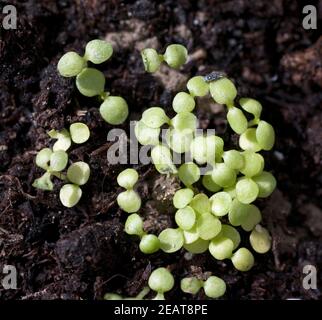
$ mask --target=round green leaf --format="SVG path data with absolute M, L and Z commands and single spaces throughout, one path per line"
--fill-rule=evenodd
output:
M 189 113 L 192 112 L 195 107 L 195 101 L 192 96 L 185 92 L 180 92 L 178 93 L 177 93 L 173 100 L 172 104 L 173 108 L 176 113 L 187 112 Z
M 113 48 L 111 44 L 105 41 L 97 39 L 96 39 L 87 43 L 85 51 L 85 55 L 84 57 L 85 59 L 90 61 L 95 64 L 100 64 L 106 61 L 112 56 L 113 52 Z
M 65 54 L 60 58 L 60 59 L 57 66 L 58 72 L 64 77 L 73 77 L 78 75 L 86 66 L 86 62 L 80 55 L 75 52 L 69 52 Z
M 129 113 L 128 106 L 127 102 L 122 97 L 118 96 L 108 96 L 100 106 L 99 110 L 102 117 L 106 122 L 112 125 L 118 125 L 124 123 L 127 118 Z
M 274 129 L 270 124 L 265 121 L 261 120 L 258 125 L 257 129 L 256 130 L 256 138 L 259 144 L 263 150 L 270 150 L 272 149 L 275 142 L 275 133 Z
M 59 195 L 61 203 L 66 207 L 70 208 L 71 207 L 75 206 L 79 201 L 82 195 L 82 191 L 79 187 L 79 186 L 72 184 L 66 184 L 60 189 L 60 193 Z
M 88 164 L 84 162 L 81 161 L 73 163 L 68 169 L 67 172 L 67 176 L 68 180 L 74 184 L 78 185 L 82 185 L 86 184 L 90 176 L 90 168 Z
M 178 229 L 167 228 L 160 233 L 158 237 L 160 241 L 160 249 L 167 253 L 173 253 L 181 249 L 184 243 L 184 239 L 182 231 Z
M 101 95 L 104 91 L 105 83 L 105 78 L 103 73 L 93 68 L 85 68 L 77 75 L 76 80 L 76 85 L 81 94 L 88 97 L 92 97 L 97 95 Z
M 232 81 L 226 78 L 221 78 L 221 79 L 211 82 L 209 86 L 211 96 L 215 101 L 216 102 L 220 104 L 232 105 L 235 98 L 236 98 L 237 94 L 237 90 L 235 86 Z
M 244 133 L 246 131 L 248 124 L 247 120 L 245 116 L 241 110 L 235 107 L 230 107 L 227 114 L 227 119 L 230 126 L 235 133 L 240 134 Z
M 252 179 L 246 178 L 238 181 L 236 185 L 236 193 L 237 199 L 241 202 L 245 204 L 248 204 L 254 201 L 257 197 L 259 193 L 259 189 L 257 185 Z
M 253 177 L 254 182 L 258 185 L 259 189 L 259 192 L 258 197 L 263 198 L 270 196 L 273 191 L 275 190 L 277 182 L 276 181 L 275 177 L 270 173 L 266 171 L 263 171 L 262 173 L 257 176 Z

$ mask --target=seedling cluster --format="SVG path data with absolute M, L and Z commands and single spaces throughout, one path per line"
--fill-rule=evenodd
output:
M 267 198 L 276 187 L 276 180 L 270 172 L 264 170 L 264 158 L 258 151 L 272 149 L 275 139 L 274 129 L 269 123 L 261 119 L 262 106 L 257 100 L 250 98 L 239 98 L 234 83 L 223 74 L 212 76 L 196 76 L 187 81 L 187 92 L 183 91 L 176 94 L 172 102 L 175 115 L 170 119 L 162 107 L 152 107 L 143 112 L 142 117 L 135 125 L 135 134 L 140 144 L 152 146 L 151 158 L 157 171 L 161 174 L 176 175 L 182 183 L 182 188 L 175 192 L 172 205 L 177 209 L 174 218 L 177 227 L 164 229 L 159 235 L 148 234 L 144 229 L 144 223 L 139 214 L 142 202 L 139 194 L 135 189 L 139 176 L 137 171 L 129 168 L 121 172 L 117 178 L 118 185 L 125 189 L 117 196 L 117 203 L 122 210 L 130 214 L 125 222 L 125 233 L 140 238 L 139 249 L 145 254 L 152 254 L 160 250 L 169 254 L 177 252 L 183 248 L 191 254 L 200 254 L 208 251 L 215 260 L 229 260 L 238 271 L 249 271 L 254 264 L 254 255 L 248 248 L 241 246 L 240 230 L 250 232 L 249 242 L 253 250 L 258 253 L 265 253 L 271 248 L 271 238 L 268 231 L 260 225 L 262 218 L 260 210 L 253 202 L 258 198 Z M 77 204 L 82 194 L 80 187 L 88 181 L 90 173 L 90 167 L 85 162 L 77 162 L 69 166 L 66 175 L 62 173 L 68 165 L 68 150 L 72 143 L 85 143 L 91 135 L 86 125 L 81 123 L 73 123 L 68 130 L 64 129 L 60 131 L 52 130 L 48 133 L 50 137 L 57 140 L 52 149 L 46 148 L 37 153 L 36 164 L 46 171 L 42 177 L 35 180 L 33 186 L 45 190 L 54 190 L 51 178 L 55 176 L 67 182 L 60 190 L 60 200 L 64 206 L 71 207 Z M 98 96 L 102 101 L 100 112 L 104 120 L 113 125 L 124 123 L 128 115 L 128 106 L 123 98 L 110 95 L 104 91 L 105 81 L 103 73 L 92 67 L 88 67 L 88 63 L 99 64 L 109 59 L 113 52 L 111 45 L 105 41 L 93 40 L 86 45 L 85 53 L 82 57 L 75 52 L 68 52 L 58 62 L 58 72 L 65 77 L 76 77 L 76 86 L 83 95 L 90 97 Z M 200 97 L 204 97 L 209 94 L 217 104 L 227 105 L 227 121 L 232 130 L 239 135 L 239 149 L 226 150 L 223 138 L 214 134 L 208 135 L 198 134 L 198 120 L 193 112 Z M 187 60 L 187 50 L 182 45 L 172 44 L 167 47 L 163 56 L 150 48 L 141 52 L 146 72 L 156 72 L 164 60 L 171 68 L 180 68 Z M 226 292 L 226 283 L 214 275 L 205 280 L 190 276 L 181 280 L 181 288 L 184 293 L 196 294 L 202 287 L 207 297 L 220 298 Z M 158 268 L 151 273 L 148 284 L 137 297 L 130 299 L 142 299 L 151 289 L 157 293 L 155 299 L 164 299 L 164 294 L 174 287 L 174 278 L 166 268 Z M 190 155 L 190 160 L 178 166 L 173 161 L 173 154 L 182 155 Z M 108 293 L 104 299 L 123 299 L 118 294 Z M 160 139 L 161 131 L 167 129 L 165 139 Z M 201 171 L 202 166 L 207 166 L 208 170 L 204 176 Z
M 33 184 L 33 187 L 43 190 L 51 191 L 54 189 L 54 185 L 52 181 L 52 176 L 60 179 L 66 183 L 60 190 L 59 196 L 62 204 L 66 207 L 73 207 L 78 203 L 82 195 L 81 186 L 87 183 L 90 175 L 90 168 L 87 163 L 80 161 L 71 164 L 68 168 L 66 174 L 63 173 L 68 164 L 68 156 L 67 151 L 71 146 L 72 142 L 79 144 L 86 142 L 90 136 L 89 128 L 83 123 L 73 123 L 68 130 L 63 128 L 61 131 L 52 130 L 47 133 L 52 138 L 57 140 L 54 144 L 52 148 L 44 148 L 37 153 L 36 160 L 36 165 L 46 171 L 41 177 L 36 179 Z
M 124 122 L 128 116 L 128 106 L 126 100 L 119 96 L 112 96 L 107 92 L 105 90 L 105 77 L 103 73 L 95 68 L 87 66 L 89 62 L 95 65 L 100 64 L 110 59 L 113 53 L 113 49 L 110 43 L 102 40 L 93 40 L 86 44 L 84 57 L 75 52 L 68 52 L 62 56 L 58 63 L 57 70 L 64 77 L 76 77 L 76 86 L 81 94 L 88 97 L 98 96 L 102 102 L 99 109 L 102 118 L 108 123 L 114 125 L 118 125 Z
M 208 77 L 196 76 L 187 81 L 187 92 L 178 92 L 171 103 L 176 116 L 169 118 L 162 107 L 152 107 L 143 112 L 142 117 L 135 126 L 135 133 L 138 140 L 142 145 L 152 145 L 151 158 L 158 173 L 178 176 L 184 187 L 176 192 L 173 199 L 173 205 L 177 209 L 174 219 L 178 228 L 166 228 L 158 236 L 146 235 L 143 229 L 143 221 L 136 211 L 132 211 L 126 222 L 125 230 L 128 234 L 140 236 L 141 240 L 139 247 L 142 252 L 148 254 L 161 250 L 167 253 L 174 253 L 183 248 L 194 255 L 208 251 L 217 260 L 229 259 L 238 271 L 249 271 L 254 264 L 254 257 L 251 251 L 245 247 L 239 247 L 241 242 L 239 228 L 250 233 L 249 240 L 252 249 L 258 253 L 265 253 L 271 248 L 271 238 L 267 230 L 259 224 L 262 219 L 261 212 L 253 202 L 258 198 L 268 197 L 276 187 L 276 180 L 270 172 L 264 171 L 264 159 L 259 151 L 272 149 L 275 139 L 274 129 L 269 123 L 261 119 L 262 106 L 257 100 L 249 98 L 237 98 L 237 90 L 233 82 L 223 75 L 213 81 L 207 82 Z M 227 121 L 233 131 L 239 135 L 239 150 L 226 150 L 223 139 L 215 135 L 197 135 L 198 121 L 193 113 L 198 97 L 203 97 L 210 93 L 215 103 L 227 105 Z M 202 286 L 208 297 L 217 298 L 224 294 L 226 287 L 222 279 L 212 276 L 206 282 L 193 278 L 184 279 L 181 284 L 181 290 L 195 294 Z M 145 67 L 149 73 L 157 70 L 162 60 L 154 49 L 144 49 L 142 55 Z M 192 160 L 176 166 L 173 160 L 173 153 L 182 154 L 190 153 Z M 171 51 L 172 61 L 185 61 L 182 49 Z M 205 176 L 201 175 L 201 167 L 207 165 L 211 168 Z M 160 138 L 162 128 L 167 128 L 165 142 Z M 142 246 L 143 239 L 146 246 Z M 180 63 L 174 66 L 179 67 Z

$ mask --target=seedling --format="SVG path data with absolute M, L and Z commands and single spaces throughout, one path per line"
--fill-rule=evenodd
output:
M 95 68 L 89 67 L 88 62 L 95 64 L 100 64 L 110 59 L 113 53 L 113 49 L 110 43 L 105 41 L 96 39 L 89 42 L 86 46 L 84 56 L 81 56 L 75 52 L 69 52 L 63 55 L 59 61 L 57 67 L 59 73 L 64 77 L 76 77 L 76 87 L 82 95 L 89 97 L 93 97 L 97 96 L 102 102 L 99 109 L 102 118 L 108 123 L 112 125 L 118 125 L 123 123 L 128 116 L 128 106 L 126 101 L 122 97 L 116 96 L 112 96 L 107 92 L 104 91 L 105 87 L 105 77 L 103 73 Z
M 154 253 L 160 249 L 160 243 L 159 239 L 155 235 L 146 233 L 143 228 L 143 220 L 138 214 L 134 213 L 130 215 L 129 215 L 126 221 L 125 226 L 125 232 L 130 235 L 135 235 L 139 237 L 140 237 L 141 241 L 140 242 L 139 247 L 141 251 L 142 252 L 146 254 L 150 254 Z
M 220 278 L 215 276 L 211 276 L 205 281 L 201 280 L 195 277 L 191 277 L 183 278 L 181 281 L 180 285 L 181 289 L 183 292 L 195 295 L 199 292 L 202 287 L 207 297 L 215 299 L 220 297 L 224 295 L 226 291 L 226 285 L 224 281 Z
M 171 68 L 178 69 L 184 64 L 186 63 L 188 54 L 187 49 L 183 46 L 179 44 L 170 44 L 166 49 L 165 53 L 162 55 L 157 53 L 156 49 L 149 48 L 142 50 L 141 53 L 144 65 L 146 71 L 151 73 L 156 72 L 159 68 L 162 62 L 165 61 Z
M 42 176 L 34 181 L 33 187 L 43 190 L 51 191 L 54 189 L 54 185 L 51 179 L 54 176 L 68 183 L 60 189 L 59 197 L 62 204 L 66 207 L 73 207 L 78 203 L 82 195 L 82 191 L 79 186 L 86 184 L 90 175 L 90 169 L 87 163 L 79 161 L 70 165 L 67 170 L 66 174 L 62 173 L 68 165 L 68 155 L 66 152 L 70 147 L 72 141 L 78 144 L 86 142 L 90 136 L 90 132 L 87 126 L 82 123 L 75 123 L 70 126 L 70 131 L 64 129 L 60 131 L 52 130 L 47 133 L 52 138 L 58 140 L 53 144 L 53 149 L 45 148 L 38 152 L 35 161 L 37 166 L 46 171 Z
M 127 169 L 118 174 L 117 181 L 120 186 L 126 189 L 126 191 L 124 191 L 117 196 L 117 202 L 120 208 L 124 211 L 128 213 L 132 213 L 136 212 L 140 209 L 141 205 L 141 199 L 137 192 L 133 190 L 134 186 L 138 179 L 138 173 L 133 169 Z
M 164 300 L 164 294 L 172 289 L 174 285 L 174 279 L 171 273 L 165 268 L 158 268 L 152 272 L 149 278 L 148 283 L 150 289 L 157 292 L 157 294 L 154 299 L 155 300 Z

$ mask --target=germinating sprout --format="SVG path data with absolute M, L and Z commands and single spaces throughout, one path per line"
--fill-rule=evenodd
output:
M 172 44 L 167 47 L 165 52 L 163 55 L 158 53 L 155 49 L 147 48 L 141 51 L 141 55 L 143 62 L 145 70 L 146 71 L 151 73 L 156 72 L 159 68 L 162 62 L 165 61 L 171 68 L 178 69 L 185 63 L 186 63 L 188 55 L 187 50 L 185 47 L 179 44 Z
M 118 125 L 124 122 L 128 116 L 128 106 L 126 102 L 122 97 L 114 96 L 110 96 L 108 92 L 104 92 L 105 84 L 105 78 L 103 73 L 96 69 L 87 66 L 87 61 L 97 64 L 105 62 L 113 55 L 113 49 L 111 44 L 102 40 L 96 39 L 91 41 L 86 45 L 84 57 L 79 56 L 77 53 L 71 52 L 67 53 L 59 60 L 57 68 L 60 74 L 65 77 L 71 77 L 76 76 L 76 86 L 81 94 L 88 97 L 98 96 L 103 102 L 100 107 L 100 113 L 103 119 L 108 123 L 114 125 Z
M 226 291 L 226 283 L 220 278 L 215 276 L 211 276 L 204 282 L 203 286 L 206 296 L 210 297 L 211 298 L 218 298 L 224 295 Z
M 258 142 L 258 143 L 263 150 L 271 150 L 274 144 L 275 140 L 275 133 L 274 128 L 267 122 L 262 120 L 258 122 L 258 126 L 256 130 L 256 138 Z
M 215 276 L 211 276 L 205 281 L 201 280 L 195 277 L 191 277 L 183 278 L 181 281 L 180 286 L 182 291 L 186 293 L 193 294 L 193 295 L 198 293 L 201 288 L 203 288 L 205 293 L 207 297 L 212 298 L 218 298 L 224 295 L 226 291 L 226 285 L 224 281 L 220 278 Z
M 132 213 L 134 214 L 129 215 L 126 221 L 125 226 L 125 232 L 130 235 L 135 235 L 140 237 L 141 239 L 139 245 L 139 247 L 140 251 L 146 254 L 150 254 L 154 253 L 160 249 L 160 242 L 157 236 L 156 236 L 152 234 L 148 234 L 144 231 L 143 222 L 142 218 L 136 213 Z
M 130 235 L 136 235 L 140 237 L 142 237 L 145 233 L 143 229 L 143 221 L 141 217 L 136 213 L 132 213 L 134 214 L 129 215 L 125 223 L 125 232 Z
M 157 252 L 160 248 L 160 241 L 158 237 L 152 234 L 145 234 L 147 235 L 143 235 L 139 244 L 140 251 L 144 253 L 145 254 L 151 254 Z
M 133 188 L 136 183 L 138 179 L 138 173 L 133 169 L 126 169 L 120 173 L 117 178 L 117 181 L 120 186 L 126 189 L 126 191 L 120 193 L 117 197 L 117 202 L 120 208 L 124 211 L 128 213 L 132 213 L 136 212 L 140 209 L 141 205 L 141 199 L 139 195 Z
M 36 160 L 35 161 L 37 166 L 45 170 L 48 170 L 49 168 L 49 164 L 51 157 L 51 156 L 53 152 L 50 148 L 44 148 L 38 152 L 36 156 Z
M 186 63 L 188 55 L 187 50 L 185 47 L 179 44 L 172 44 L 168 46 L 167 46 L 166 50 L 163 56 L 165 61 L 171 68 L 178 69 L 184 64 Z
M 148 280 L 148 284 L 151 290 L 156 291 L 157 295 L 155 296 L 154 300 L 164 300 L 164 294 L 172 289 L 174 285 L 174 279 L 171 273 L 165 268 L 161 267 L 153 271 L 150 276 Z
M 38 189 L 44 190 L 51 191 L 53 190 L 54 186 L 51 180 L 51 174 L 50 172 L 46 172 L 39 178 L 35 179 L 32 185 L 34 187 Z

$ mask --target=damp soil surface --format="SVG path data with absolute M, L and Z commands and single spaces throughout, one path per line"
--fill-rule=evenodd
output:
M 158 266 L 167 266 L 177 279 L 175 287 L 166 297 L 170 299 L 192 299 L 179 290 L 179 279 L 187 275 L 207 276 L 211 273 L 222 277 L 228 284 L 226 299 L 322 299 L 322 269 L 322 38 L 319 30 L 304 30 L 302 25 L 304 1 L 279 0 L 191 1 L 127 1 L 101 0 L 66 1 L 58 0 L 31 1 L 10 0 L 10 4 L 15 4 L 18 12 L 18 29 L 6 31 L 1 27 L 0 46 L 0 270 L 6 264 L 14 265 L 18 272 L 18 290 L 0 290 L 0 299 L 102 299 L 105 292 L 114 292 L 127 296 L 134 296 L 144 287 L 151 271 Z M 105 38 L 113 43 L 115 53 L 112 59 L 100 66 L 107 79 L 107 90 L 116 95 L 122 95 L 129 103 L 131 114 L 127 123 L 120 127 L 128 132 L 129 120 L 137 120 L 145 109 L 151 106 L 163 106 L 171 115 L 171 101 L 177 91 L 184 89 L 186 80 L 193 75 L 204 75 L 214 70 L 225 71 L 237 84 L 240 95 L 247 95 L 260 100 L 264 106 L 263 118 L 276 127 L 277 139 L 274 151 L 265 153 L 266 168 L 274 173 L 278 181 L 277 189 L 270 198 L 257 202 L 263 213 L 263 224 L 272 232 L 273 246 L 271 253 L 256 256 L 256 266 L 248 273 L 236 272 L 229 261 L 217 262 L 207 254 L 188 257 L 182 252 L 171 254 L 157 253 L 147 257 L 138 251 L 138 242 L 123 232 L 126 215 L 117 207 L 115 199 L 120 190 L 116 183 L 116 175 L 128 165 L 114 165 L 107 162 L 106 153 L 113 143 L 107 141 L 107 132 L 113 128 L 101 120 L 98 111 L 99 101 L 82 97 L 75 88 L 74 80 L 60 77 L 56 69 L 57 60 L 69 49 L 82 53 L 85 43 L 94 38 Z M 34 189 L 31 182 L 43 173 L 34 165 L 35 152 L 53 143 L 46 133 L 52 128 L 61 129 L 76 121 L 85 122 L 91 129 L 91 140 L 83 145 L 75 145 L 70 153 L 71 161 L 83 160 L 89 163 L 92 171 L 91 178 L 83 190 L 83 197 L 78 205 L 70 209 L 63 207 L 58 199 L 59 181 L 55 181 L 55 191 L 49 193 Z M 133 165 L 141 173 L 138 188 L 143 201 L 142 212 L 147 230 L 157 233 L 165 227 L 174 225 L 171 197 L 179 187 L 178 180 L 157 174 L 151 165 Z M 178 72 L 164 67 L 155 75 L 145 74 L 139 51 L 148 46 L 163 51 L 168 43 L 181 43 L 187 46 L 190 56 L 189 62 Z M 228 142 L 237 140 L 226 125 L 224 108 L 209 101 L 199 102 L 198 114 L 201 128 L 214 128 Z M 302 285 L 303 267 L 308 264 L 318 267 L 317 290 L 305 290 Z M 317 1 L 311 1 L 318 9 L 318 27 L 322 28 L 321 11 Z M 205 295 L 201 292 L 193 299 L 204 299 Z M 243 236 L 243 244 L 249 246 L 247 237 Z M 0 1 L 1 9 L 8 1 Z

